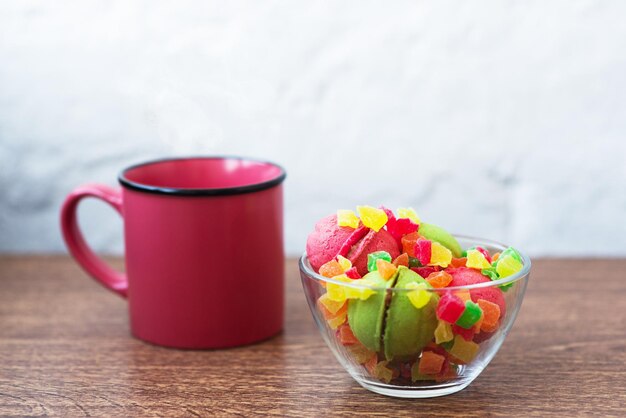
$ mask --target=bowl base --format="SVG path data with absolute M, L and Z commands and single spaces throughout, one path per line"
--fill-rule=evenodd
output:
M 452 382 L 428 386 L 403 387 L 390 385 L 382 383 L 376 383 L 358 380 L 356 381 L 364 388 L 373 392 L 387 396 L 399 398 L 411 398 L 415 399 L 422 398 L 431 398 L 449 395 L 460 391 L 467 387 L 472 382 L 464 379 L 459 379 Z

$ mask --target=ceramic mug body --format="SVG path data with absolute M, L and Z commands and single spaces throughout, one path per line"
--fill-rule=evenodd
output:
M 83 267 L 100 282 L 117 293 L 128 298 L 132 333 L 138 338 L 159 345 L 181 348 L 219 348 L 237 346 L 265 339 L 281 331 L 283 323 L 284 275 L 282 184 L 286 174 L 283 169 L 273 164 L 237 158 L 190 158 L 155 161 L 128 168 L 120 174 L 121 192 L 100 186 L 83 186 L 68 196 L 62 211 L 62 229 L 70 251 Z M 90 196 L 100 197 L 117 209 L 123 216 L 126 254 L 126 275 L 114 272 L 89 250 L 78 230 L 75 213 L 78 200 Z

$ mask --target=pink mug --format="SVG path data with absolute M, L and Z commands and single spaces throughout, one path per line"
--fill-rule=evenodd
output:
M 119 174 L 120 190 L 101 185 L 87 185 L 76 188 L 66 199 L 61 210 L 61 225 L 64 238 L 70 252 L 84 269 L 100 283 L 119 295 L 128 299 L 132 334 L 142 340 L 162 346 L 196 349 L 232 347 L 262 340 L 281 332 L 283 324 L 284 275 L 282 183 L 286 175 L 284 170 L 276 164 L 233 157 L 201 157 L 159 160 L 131 166 Z M 114 270 L 97 257 L 87 245 L 78 226 L 76 211 L 78 202 L 86 197 L 96 197 L 106 202 L 120 213 L 124 221 L 126 274 Z

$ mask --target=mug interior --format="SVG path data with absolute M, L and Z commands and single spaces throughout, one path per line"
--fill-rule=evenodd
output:
M 235 157 L 194 157 L 190 158 L 171 159 L 148 162 L 130 167 L 122 172 L 119 177 L 119 181 L 123 186 L 140 191 L 163 193 L 196 194 L 227 194 L 257 191 L 280 184 L 285 179 L 285 171 L 278 165 L 271 163 Z

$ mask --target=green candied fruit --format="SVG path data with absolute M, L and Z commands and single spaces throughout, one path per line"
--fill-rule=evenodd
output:
M 384 251 L 376 251 L 378 252 L 373 252 L 369 254 L 368 255 L 368 260 L 367 267 L 369 272 L 376 271 L 377 269 L 376 261 L 379 259 L 382 259 L 389 262 L 392 262 L 392 258 L 390 254 L 388 252 Z
M 485 276 L 489 277 L 492 281 L 500 279 L 495 269 L 495 267 L 491 266 L 493 267 L 483 269 L 482 268 L 481 273 Z
M 460 318 L 456 321 L 456 325 L 457 325 L 465 329 L 469 329 L 476 324 L 482 315 L 482 310 L 480 306 L 468 299 L 465 304 L 465 309 L 462 314 Z

